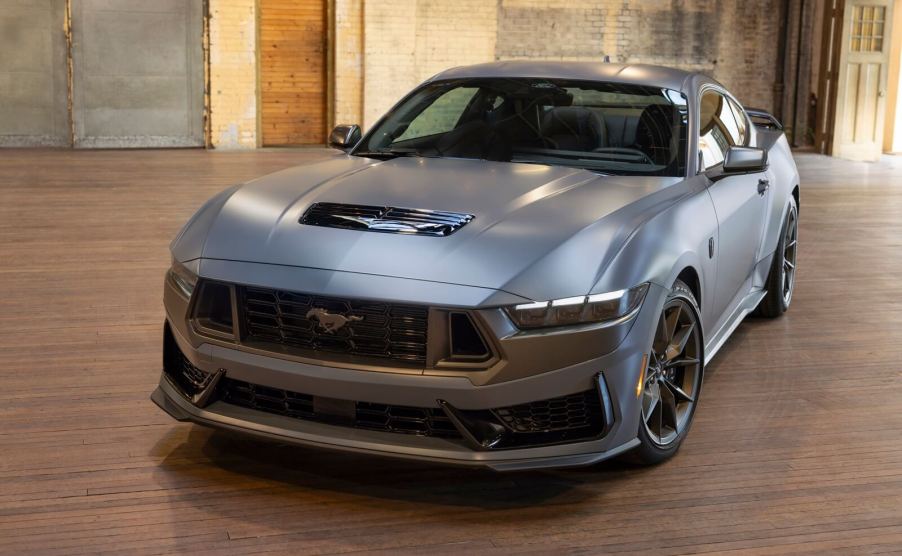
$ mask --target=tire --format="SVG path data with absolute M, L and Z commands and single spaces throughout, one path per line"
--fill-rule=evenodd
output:
M 665 461 L 675 454 L 689 431 L 701 389 L 704 369 L 704 360 L 701 324 L 697 302 L 691 290 L 679 279 L 674 285 L 664 304 L 655 333 L 655 337 L 648 356 L 648 365 L 643 378 L 643 389 L 639 403 L 640 419 L 638 437 L 641 443 L 631 454 L 633 460 L 643 464 L 655 464 Z
M 767 293 L 754 312 L 755 315 L 770 318 L 775 318 L 780 316 L 789 308 L 792 298 L 796 273 L 796 263 L 798 232 L 798 211 L 794 198 L 791 198 L 787 213 L 780 231 L 780 236 L 765 286 Z

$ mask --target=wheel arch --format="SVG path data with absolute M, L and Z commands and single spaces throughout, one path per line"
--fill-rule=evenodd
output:
M 712 300 L 713 288 L 715 277 L 710 271 L 706 275 L 701 256 L 696 251 L 686 251 L 675 262 L 669 275 L 662 285 L 669 290 L 677 280 L 682 281 L 688 288 L 694 297 L 699 320 L 702 325 L 701 333 L 704 340 L 710 331 L 707 327 L 711 319 L 705 317 L 711 317 L 706 309 Z
M 679 280 L 686 284 L 694 296 L 699 309 L 701 309 L 702 303 L 700 280 L 698 271 L 692 266 L 685 266 L 677 275 L 676 280 Z
M 696 303 L 700 311 L 707 300 L 705 294 L 707 287 L 706 278 L 711 278 L 712 285 L 714 276 L 705 274 L 701 256 L 698 252 L 686 250 L 673 262 L 669 274 L 664 277 L 664 281 L 661 285 L 669 289 L 678 280 L 684 282 L 689 288 L 695 297 Z

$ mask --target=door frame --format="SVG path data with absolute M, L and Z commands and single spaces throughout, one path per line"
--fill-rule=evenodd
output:
M 819 105 L 815 130 L 815 149 L 822 154 L 832 155 L 836 116 L 836 102 L 842 27 L 845 4 L 845 0 L 827 0 L 824 9 L 822 27 L 821 55 L 817 96 Z
M 902 82 L 900 82 L 900 74 L 902 74 L 902 0 L 895 0 L 894 14 L 892 27 L 895 31 L 890 38 L 891 42 L 889 65 L 887 95 L 883 149 L 884 153 L 902 152 L 902 147 L 894 148 L 894 145 L 902 145 L 902 93 Z

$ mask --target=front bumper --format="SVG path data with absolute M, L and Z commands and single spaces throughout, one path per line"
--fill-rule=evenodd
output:
M 233 404 L 215 396 L 201 402 L 192 399 L 164 373 L 151 399 L 175 419 L 246 433 L 283 442 L 354 452 L 451 464 L 489 467 L 498 470 L 512 470 L 589 465 L 627 451 L 638 445 L 639 405 L 635 388 L 666 291 L 652 285 L 639 312 L 619 329 L 604 333 L 617 336 L 614 347 L 603 354 L 572 363 L 574 336 L 583 343 L 592 336 L 584 331 L 579 335 L 557 333 L 529 338 L 518 337 L 507 344 L 503 372 L 488 380 L 488 371 L 437 375 L 425 373 L 387 372 L 329 366 L 285 358 L 204 341 L 185 328 L 179 303 L 167 302 L 168 324 L 173 342 L 192 365 L 207 374 L 220 373 L 229 379 L 323 398 L 423 408 L 441 408 L 444 403 L 463 412 L 476 412 L 554 398 L 595 389 L 606 395 L 610 416 L 602 436 L 523 447 L 488 448 L 474 445 L 471 438 L 448 438 L 371 430 L 296 418 Z M 545 367 L 539 372 L 517 362 L 525 353 Z M 557 366 L 547 363 L 557 360 L 567 364 Z
M 379 456 L 396 457 L 437 463 L 488 467 L 500 471 L 508 471 L 560 467 L 569 467 L 590 465 L 630 450 L 639 443 L 634 439 L 605 451 L 592 451 L 594 442 L 492 452 L 469 450 L 450 440 L 361 430 L 269 414 L 217 401 L 205 408 L 198 408 L 183 397 L 165 377 L 151 396 L 153 402 L 175 419 L 227 430 L 284 443 Z

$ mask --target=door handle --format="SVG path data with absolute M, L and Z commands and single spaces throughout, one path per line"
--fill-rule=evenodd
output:
M 759 179 L 758 184 L 758 191 L 759 195 L 764 195 L 770 185 L 770 183 L 768 179 Z

